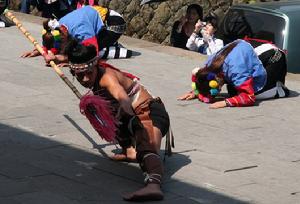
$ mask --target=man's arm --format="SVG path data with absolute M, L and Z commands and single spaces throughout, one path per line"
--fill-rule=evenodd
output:
M 107 88 L 107 89 L 110 93 L 120 104 L 120 105 L 125 112 L 130 115 L 134 115 L 133 109 L 132 108 L 130 99 L 127 94 L 125 90 L 121 84 L 120 84 L 116 74 L 108 70 L 106 70 L 106 73 L 105 73 L 100 81 L 100 85 L 103 87 Z
M 36 49 L 32 50 L 34 51 L 29 51 L 22 54 L 21 57 L 24 58 L 33 57 L 41 55 L 40 54 L 38 50 Z
M 67 63 L 68 61 L 68 57 L 65 55 L 60 54 L 56 55 L 52 54 L 54 53 L 49 52 L 48 54 L 44 56 L 44 59 L 47 65 L 48 63 L 49 65 L 50 61 L 53 61 L 58 64 L 63 63 Z

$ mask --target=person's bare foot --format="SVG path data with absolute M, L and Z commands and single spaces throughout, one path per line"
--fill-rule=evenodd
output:
M 137 162 L 136 159 L 136 152 L 135 148 L 131 147 L 130 147 L 126 149 L 123 149 L 122 153 L 116 154 L 110 157 L 113 161 L 118 161 L 133 162 Z
M 134 192 L 123 195 L 123 199 L 127 201 L 154 201 L 163 200 L 163 192 L 161 191 L 160 184 L 150 183 L 144 187 Z

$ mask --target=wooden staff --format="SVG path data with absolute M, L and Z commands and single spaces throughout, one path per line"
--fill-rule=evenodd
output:
M 44 50 L 39 44 L 33 37 L 23 26 L 20 22 L 7 8 L 4 12 L 5 15 L 13 22 L 14 22 L 19 29 L 27 38 L 35 47 L 40 53 L 42 56 L 46 56 L 47 54 Z M 82 97 L 82 96 L 78 90 L 77 89 L 64 74 L 61 70 L 55 63 L 54 61 L 50 61 L 50 63 L 49 63 L 54 70 L 59 76 L 67 85 L 79 99 Z

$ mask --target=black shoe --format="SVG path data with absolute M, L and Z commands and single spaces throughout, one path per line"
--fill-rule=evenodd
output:
M 287 87 L 283 85 L 283 87 L 282 87 L 285 93 L 285 97 L 288 97 L 290 95 L 290 91 Z
M 15 24 L 4 15 L 2 15 L 4 14 L 0 15 L 0 21 L 1 21 L 5 23 L 5 27 L 9 27 L 15 25 Z

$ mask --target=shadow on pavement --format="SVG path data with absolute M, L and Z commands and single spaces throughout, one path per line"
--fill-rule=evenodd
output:
M 136 190 L 143 185 L 142 182 L 143 178 L 140 170 L 136 164 L 120 163 L 113 162 L 108 159 L 101 156 L 106 154 L 102 149 L 104 146 L 96 144 L 83 130 L 82 134 L 94 145 L 94 149 L 90 149 L 70 143 L 61 143 L 50 137 L 40 136 L 28 131 L 9 126 L 4 124 L 0 124 L 0 203 L 54 203 L 58 204 L 79 203 L 85 203 L 89 204 L 94 203 L 128 203 L 122 200 L 121 194 L 125 192 Z M 166 159 L 165 166 L 165 183 L 163 186 L 165 193 L 165 200 L 155 203 L 168 203 L 177 204 L 200 203 L 245 204 L 249 202 L 237 200 L 231 197 L 214 192 L 207 189 L 192 185 L 172 178 L 173 174 L 185 166 L 192 162 L 187 156 L 176 152 L 172 157 Z M 74 121 L 69 120 L 74 125 L 81 129 Z

